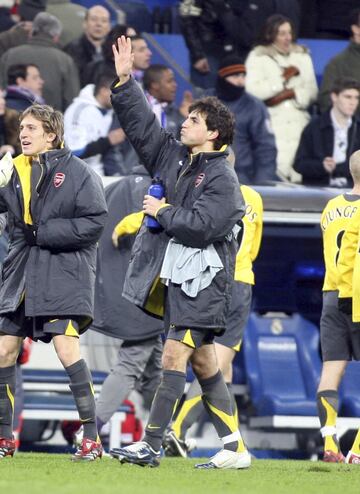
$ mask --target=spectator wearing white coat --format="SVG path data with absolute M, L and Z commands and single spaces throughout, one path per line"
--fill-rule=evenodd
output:
M 65 139 L 66 144 L 73 152 L 77 156 L 83 159 L 100 175 L 104 175 L 104 170 L 102 156 L 105 153 L 114 145 L 118 144 L 125 139 L 124 132 L 120 129 L 110 131 L 113 115 L 110 98 L 110 86 L 113 81 L 113 73 L 103 73 L 98 79 L 95 84 L 89 84 L 83 88 L 65 112 L 64 117 Z
M 273 15 L 267 19 L 257 45 L 250 53 L 246 62 L 247 73 L 246 90 L 263 101 L 268 106 L 278 152 L 277 159 L 277 175 L 284 180 L 294 182 L 300 181 L 300 175 L 295 172 L 293 168 L 294 159 L 302 131 L 310 119 L 308 108 L 316 99 L 318 90 L 312 60 L 306 48 L 294 42 L 294 30 L 289 19 L 281 15 Z

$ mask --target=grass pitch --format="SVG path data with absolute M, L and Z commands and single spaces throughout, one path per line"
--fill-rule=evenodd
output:
M 346 494 L 359 493 L 359 479 L 360 467 L 355 465 L 339 465 L 290 460 L 254 460 L 252 467 L 247 470 L 219 470 L 207 471 L 193 469 L 199 459 L 163 459 L 159 468 L 143 468 L 132 465 L 120 465 L 118 461 L 107 458 L 88 464 L 72 463 L 68 455 L 19 453 L 12 459 L 6 458 L 0 461 L 0 493 L 23 494 L 175 494 L 225 494 L 229 493 L 244 494 Z

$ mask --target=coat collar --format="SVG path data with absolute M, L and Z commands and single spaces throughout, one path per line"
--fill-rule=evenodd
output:
M 283 56 L 287 56 L 276 49 L 274 45 L 259 45 L 254 48 L 254 53 L 259 56 L 268 56 L 273 57 L 281 55 Z M 309 53 L 309 51 L 305 46 L 298 44 L 292 44 L 290 48 L 289 55 L 293 53 Z

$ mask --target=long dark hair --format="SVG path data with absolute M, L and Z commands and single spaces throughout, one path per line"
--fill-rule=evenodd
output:
M 259 36 L 257 40 L 256 45 L 262 45 L 266 46 L 270 45 L 274 42 L 279 30 L 280 26 L 286 23 L 290 23 L 292 34 L 292 40 L 294 44 L 296 42 L 296 38 L 295 29 L 292 20 L 285 16 L 280 14 L 275 14 L 269 17 L 268 17 L 263 26 Z

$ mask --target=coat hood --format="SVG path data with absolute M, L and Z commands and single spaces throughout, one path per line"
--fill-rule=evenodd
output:
M 95 85 L 93 84 L 88 84 L 81 90 L 78 96 L 74 99 L 74 103 L 84 103 L 91 104 L 98 107 L 99 108 L 103 109 L 102 107 L 97 100 L 94 95 Z

